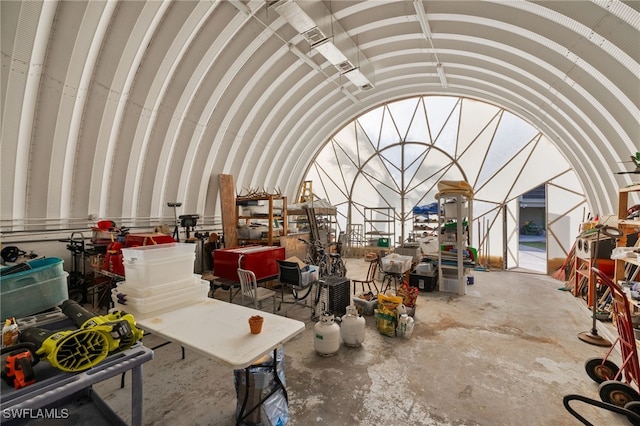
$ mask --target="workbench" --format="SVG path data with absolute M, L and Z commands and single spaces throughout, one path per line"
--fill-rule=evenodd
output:
M 152 317 L 137 320 L 137 327 L 215 360 L 221 361 L 235 369 L 246 369 L 273 351 L 274 369 L 277 370 L 276 351 L 278 347 L 304 331 L 305 326 L 303 322 L 215 299 L 206 299 L 201 302 Z M 253 315 L 261 315 L 264 320 L 261 334 L 251 334 L 248 320 Z M 263 401 L 260 401 L 256 406 L 241 410 L 237 417 L 237 424 L 241 423 L 245 417 L 258 408 Z M 286 390 L 283 384 L 278 383 L 284 392 L 286 398 Z
M 98 414 L 92 413 L 105 419 L 111 424 L 125 424 L 92 389 L 92 385 L 132 370 L 131 403 L 132 410 L 131 425 L 142 426 L 143 385 L 142 380 L 143 364 L 153 359 L 153 351 L 139 343 L 128 349 L 112 355 L 94 367 L 82 372 L 74 373 L 66 373 L 56 369 L 44 359 L 34 366 L 35 383 L 18 390 L 14 389 L 2 380 L 0 411 L 2 411 L 2 424 L 22 424 L 26 421 L 44 418 L 41 416 L 52 416 L 58 419 L 68 419 L 70 425 L 75 417 L 88 417 L 86 413 L 79 414 L 79 409 L 70 402 L 70 397 L 83 393 L 92 400 L 92 405 Z M 86 404 L 81 410 L 87 410 Z

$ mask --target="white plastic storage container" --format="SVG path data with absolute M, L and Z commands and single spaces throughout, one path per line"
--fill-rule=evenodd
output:
M 459 292 L 458 279 L 454 277 L 451 277 L 443 276 L 443 280 L 442 291 L 447 292 L 453 293 L 457 293 Z
M 309 269 L 306 271 L 301 272 L 301 276 L 302 282 L 301 284 L 306 285 L 310 283 L 319 279 L 319 274 L 318 267 L 314 265 L 309 265 Z
M 117 300 L 121 300 L 123 305 L 134 305 L 139 307 L 150 304 L 154 305 L 158 303 L 170 303 L 175 300 L 179 300 L 182 298 L 187 298 L 190 296 L 199 294 L 199 290 L 203 287 L 202 280 L 195 281 L 195 280 L 183 288 L 175 289 L 167 293 L 150 296 L 140 297 L 135 297 L 128 293 L 124 293 L 118 288 L 112 289 L 112 299 L 115 294 Z M 118 298 L 118 296 L 122 297 L 122 300 Z
M 433 264 L 430 262 L 424 262 L 416 265 L 415 272 L 419 275 L 424 275 L 432 273 L 435 269 Z
M 166 244 L 151 245 L 127 248 L 122 249 L 123 259 L 129 261 L 148 262 L 155 262 L 169 258 L 190 255 L 195 256 L 195 252 L 196 244 L 188 243 L 164 243 Z
M 130 284 L 136 286 L 154 286 L 187 279 L 193 275 L 194 269 L 195 253 L 188 253 L 179 256 L 175 255 L 164 258 L 158 258 L 153 261 L 124 260 L 125 275 L 126 281 Z
M 131 314 L 135 317 L 140 318 L 153 316 L 197 303 L 206 299 L 209 291 L 209 282 L 201 280 L 199 284 L 194 285 L 192 289 L 178 292 L 178 294 L 167 297 L 158 296 L 150 298 L 134 298 L 128 297 L 125 303 L 121 303 L 117 296 L 117 289 L 112 289 L 112 300 L 114 304 L 113 310 L 121 310 Z
M 125 294 L 138 298 L 143 297 L 148 297 L 160 295 L 165 295 L 177 290 L 190 288 L 194 285 L 200 283 L 201 279 L 201 275 L 197 274 L 193 274 L 192 276 L 186 279 L 150 286 L 140 286 L 132 284 L 128 281 L 122 281 L 117 283 L 117 292 Z
M 403 273 L 407 271 L 411 268 L 411 264 L 413 259 L 412 256 L 406 256 L 395 254 L 391 254 L 386 256 L 381 259 L 382 269 L 384 272 L 391 273 Z
M 445 217 L 450 218 L 457 218 L 457 202 L 445 202 L 444 205 L 444 213 Z M 461 217 L 465 219 L 468 215 L 468 208 L 466 203 L 463 203 L 461 207 Z

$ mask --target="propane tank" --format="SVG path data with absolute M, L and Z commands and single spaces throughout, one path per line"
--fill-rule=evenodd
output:
M 340 346 L 340 327 L 335 323 L 334 316 L 324 311 L 319 321 L 314 328 L 314 335 L 315 333 L 314 344 L 315 349 L 321 356 L 331 356 L 336 354 Z
M 359 347 L 364 342 L 365 336 L 365 319 L 358 315 L 357 308 L 353 305 L 346 306 L 346 314 L 342 317 L 340 329 L 342 339 L 347 347 Z

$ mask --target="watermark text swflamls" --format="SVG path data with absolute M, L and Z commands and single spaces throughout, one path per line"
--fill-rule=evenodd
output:
M 69 418 L 69 408 L 32 409 L 25 408 L 19 409 L 11 409 L 10 408 L 2 410 L 2 418 L 7 419 L 65 419 Z

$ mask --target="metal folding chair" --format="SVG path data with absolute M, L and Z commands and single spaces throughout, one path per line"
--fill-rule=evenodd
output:
M 243 306 L 244 304 L 245 297 L 253 302 L 255 309 L 262 309 L 262 302 L 267 299 L 272 298 L 273 300 L 273 313 L 276 313 L 276 292 L 272 290 L 262 287 L 258 287 L 256 277 L 252 271 L 238 268 L 237 271 L 240 282 L 241 302 Z

